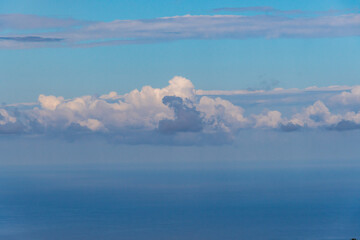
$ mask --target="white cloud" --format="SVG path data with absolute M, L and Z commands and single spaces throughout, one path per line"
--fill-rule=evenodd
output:
M 282 119 L 281 115 L 283 115 L 278 111 L 267 111 L 265 114 L 253 115 L 256 121 L 255 124 L 255 128 L 263 128 L 261 127 L 270 128 L 277 128 L 282 123 Z
M 57 106 L 63 102 L 64 100 L 64 98 L 63 97 L 47 96 L 41 94 L 38 99 L 39 102 L 42 108 L 50 110 L 55 110 Z
M 15 14 L 0 15 L 0 22 L 1 28 L 4 32 L 0 38 L 0 47 L 5 48 L 58 47 L 91 47 L 109 45 L 139 44 L 188 39 L 236 39 L 259 38 L 308 38 L 339 37 L 360 36 L 360 13 L 340 13 L 326 16 L 321 15 L 313 16 L 300 16 L 294 17 L 285 15 L 281 17 L 267 14 L 253 15 L 190 15 L 163 17 L 151 19 L 126 20 L 115 20 L 108 22 L 90 22 L 41 17 L 39 16 Z M 26 33 L 18 33 L 11 30 L 26 29 Z M 44 30 L 39 33 L 38 28 Z
M 118 95 L 117 92 L 113 91 L 109 92 L 111 93 L 105 94 L 100 96 L 100 99 L 111 100 L 115 100 L 120 98 L 122 97 Z
M 360 102 L 360 86 L 353 86 L 350 91 L 345 91 L 340 94 L 335 96 L 332 98 L 333 102 L 342 104 L 346 105 L 355 104 L 359 104 Z
M 218 98 L 213 99 L 206 96 L 200 98 L 200 102 L 196 105 L 196 109 L 202 113 L 204 117 L 204 121 L 206 121 L 208 130 L 218 130 L 220 129 L 229 132 L 236 129 L 241 128 L 246 126 L 250 122 L 243 115 L 244 111 L 241 107 L 233 105 L 231 102 Z
M 99 120 L 95 119 L 86 119 L 88 120 L 80 121 L 79 120 L 79 125 L 83 127 L 87 127 L 89 129 L 93 131 L 102 130 L 106 130 L 103 125 Z
M 191 81 L 182 77 L 175 77 L 169 81 L 169 85 L 163 88 L 153 88 L 145 85 L 140 91 L 136 89 L 124 95 L 118 95 L 115 91 L 99 97 L 89 96 L 84 96 L 66 100 L 62 97 L 40 95 L 38 99 L 39 104 L 33 108 L 20 111 L 23 124 L 27 126 L 22 129 L 28 132 L 59 132 L 67 130 L 76 131 L 84 128 L 94 132 L 101 132 L 105 134 L 114 134 L 131 131 L 158 131 L 158 129 L 163 133 L 190 132 L 199 132 L 213 134 L 219 132 L 231 133 L 237 129 L 246 127 L 251 123 L 244 115 L 244 110 L 228 101 L 220 98 L 213 99 L 206 96 L 199 98 Z M 14 121 L 4 108 L 1 112 L 5 119 Z
M 68 99 L 61 97 L 40 95 L 36 105 L 23 103 L 4 105 L 0 110 L 0 133 L 53 134 L 65 133 L 70 136 L 73 132 L 76 136 L 83 134 L 98 133 L 115 138 L 121 142 L 130 143 L 175 143 L 179 141 L 184 144 L 191 139 L 195 142 L 208 140 L 213 143 L 222 138 L 221 142 L 228 142 L 240 129 L 263 128 L 293 131 L 302 128 L 318 128 L 340 130 L 360 129 L 360 112 L 345 109 L 341 107 L 338 114 L 334 109 L 330 110 L 321 99 L 308 106 L 291 104 L 290 110 L 286 110 L 285 106 L 288 102 L 281 102 L 281 112 L 275 105 L 271 105 L 274 110 L 263 111 L 259 114 L 255 114 L 259 109 L 246 114 L 244 108 L 231 102 L 232 97 L 228 96 L 228 100 L 219 97 L 203 96 L 199 95 L 191 81 L 182 77 L 175 77 L 169 81 L 169 85 L 163 88 L 154 88 L 145 85 L 140 91 L 136 89 L 123 95 L 119 95 L 114 91 L 99 97 L 91 96 L 85 96 Z M 349 92 L 337 94 L 341 86 L 322 88 L 332 102 L 334 96 L 344 98 L 355 103 L 359 88 L 355 87 Z M 256 99 L 252 94 L 247 108 L 255 105 L 262 106 L 262 94 Z M 277 95 L 275 99 L 273 94 L 269 94 L 265 104 L 279 103 Z M 295 93 L 298 97 L 298 91 L 282 89 L 269 92 L 282 91 L 287 92 L 286 98 Z M 311 93 L 316 97 L 319 91 L 312 87 L 306 95 L 307 99 Z M 301 99 L 300 103 L 305 104 Z
M 347 112 L 344 117 L 344 120 L 350 121 L 356 123 L 356 124 L 360 124 L 360 112 L 354 113 L 356 112 L 350 111 L 352 112 Z
M 336 86 L 320 87 L 314 86 L 308 87 L 304 89 L 293 88 L 289 89 L 280 88 L 276 88 L 269 90 L 196 90 L 196 94 L 198 95 L 217 96 L 238 95 L 255 95 L 253 94 L 262 95 L 266 95 L 287 94 L 301 93 L 312 92 L 324 92 L 324 93 L 328 92 L 330 93 L 335 92 L 339 92 L 352 89 L 352 87 L 346 86 L 340 86 L 334 85 Z
M 91 96 L 85 96 L 67 100 L 62 97 L 40 95 L 39 100 L 40 108 L 37 107 L 26 112 L 30 120 L 39 122 L 42 126 L 47 127 L 64 129 L 74 124 L 76 124 L 94 131 L 104 131 L 108 129 L 114 129 L 131 128 L 152 130 L 157 128 L 159 121 L 165 119 L 174 119 L 174 111 L 161 102 L 165 96 L 177 96 L 189 101 L 195 101 L 195 92 L 193 84 L 187 79 L 180 77 L 175 77 L 169 81 L 168 87 L 160 89 L 147 86 L 143 87 L 140 91 L 136 89 L 124 95 L 120 96 L 115 92 L 111 92 L 98 98 Z M 110 103 L 106 100 L 112 100 Z
M 196 94 L 199 95 L 205 95 L 209 96 L 210 95 L 214 96 L 221 95 L 225 96 L 226 95 L 243 95 L 260 93 L 264 93 L 266 91 L 262 90 L 256 90 L 252 91 L 248 90 L 211 90 L 196 90 Z
M 4 125 L 8 123 L 14 123 L 16 122 L 16 118 L 12 116 L 10 116 L 8 112 L 4 109 L 0 109 L 0 125 Z
M 312 128 L 324 126 L 330 126 L 335 124 L 341 121 L 342 117 L 339 115 L 332 114 L 322 101 L 316 101 L 313 105 L 309 106 L 303 110 L 303 112 L 295 114 L 291 120 L 288 122 L 290 123 L 301 126 L 302 127 L 308 127 Z

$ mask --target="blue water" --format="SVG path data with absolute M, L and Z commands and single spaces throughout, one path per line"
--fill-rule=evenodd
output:
M 0 240 L 40 240 L 47 239 L 58 240 L 127 239 L 131 240 L 206 239 L 212 240 L 243 239 L 349 239 L 353 237 L 360 238 L 360 168 L 354 167 L 263 168 L 224 169 L 220 170 L 208 169 L 162 169 L 142 169 L 100 168 L 96 167 L 82 168 L 70 167 L 37 168 L 21 167 L 4 168 L 0 170 Z

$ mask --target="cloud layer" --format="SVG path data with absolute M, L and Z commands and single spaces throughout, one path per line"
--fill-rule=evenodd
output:
M 145 85 L 140 91 L 136 89 L 124 95 L 120 95 L 115 92 L 99 96 L 85 96 L 69 99 L 54 96 L 40 95 L 37 104 L 7 105 L 0 108 L 0 134 L 20 134 L 24 135 L 59 136 L 72 138 L 84 136 L 103 136 L 116 142 L 138 144 L 144 143 L 151 144 L 219 144 L 228 143 L 244 129 L 251 129 L 285 131 L 294 131 L 303 129 L 344 130 L 360 129 L 360 94 L 359 87 L 338 87 L 319 88 L 313 87 L 306 89 L 278 90 L 246 92 L 239 91 L 239 95 L 233 95 L 227 100 L 222 96 L 203 95 L 206 91 L 196 90 L 191 81 L 182 77 L 175 77 L 169 81 L 169 85 L 163 88 L 153 88 Z M 309 92 L 322 100 L 317 100 L 305 107 L 300 98 L 309 99 Z M 249 96 L 252 100 L 242 106 L 236 103 L 236 96 Z M 296 96 L 297 105 L 288 99 Z M 257 104 L 256 110 L 250 108 Z M 333 113 L 327 105 L 332 106 Z M 275 109 L 281 106 L 282 111 Z M 265 98 L 271 102 L 266 104 Z M 250 112 L 245 112 L 249 107 Z
M 65 19 L 51 18 L 33 15 L 17 14 L 10 14 L 0 15 L 0 48 L 62 47 L 90 47 L 108 45 L 139 44 L 188 39 L 235 39 L 258 38 L 315 38 L 360 36 L 360 15 L 354 10 L 339 11 L 333 10 L 325 12 L 313 12 L 309 15 L 299 10 L 279 10 L 269 7 L 260 7 L 234 8 L 221 8 L 214 11 L 255 12 L 261 14 L 249 15 L 192 15 L 161 17 L 152 19 L 124 20 L 115 20 L 108 22 L 81 21 L 72 19 Z

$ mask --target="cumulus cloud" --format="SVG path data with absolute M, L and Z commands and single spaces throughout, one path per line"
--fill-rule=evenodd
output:
M 16 122 L 16 118 L 9 115 L 9 113 L 4 109 L 0 109 L 0 125 L 4 125 L 8 123 L 14 123 Z
M 41 94 L 38 99 L 39 102 L 42 108 L 50 110 L 55 110 L 58 105 L 64 101 L 64 99 L 63 97 L 47 96 Z
M 329 127 L 329 129 L 333 130 L 342 131 L 351 130 L 360 129 L 360 124 L 354 123 L 356 122 L 345 120 L 343 120 L 338 123 L 334 125 Z
M 25 134 L 56 135 L 72 135 L 77 136 L 82 133 L 87 134 L 91 133 L 109 136 L 116 141 L 128 143 L 149 143 L 180 142 L 185 145 L 185 140 L 189 141 L 200 138 L 202 142 L 226 142 L 230 137 L 225 135 L 235 129 L 243 126 L 245 119 L 242 108 L 236 106 L 225 100 L 218 98 L 214 100 L 205 96 L 199 98 L 191 81 L 182 77 L 175 77 L 169 81 L 169 85 L 163 88 L 154 88 L 145 85 L 140 91 L 136 89 L 124 95 L 119 95 L 114 91 L 99 97 L 91 96 L 84 96 L 71 99 L 64 99 L 63 97 L 49 96 L 41 94 L 38 99 L 38 103 L 34 107 L 19 109 L 17 105 L 7 105 L 7 109 L 0 109 L 0 119 L 1 133 L 7 132 Z M 216 138 L 209 136 L 215 134 L 220 137 Z M 15 117 L 16 113 L 20 117 Z
M 332 11 L 331 15 L 292 16 L 287 14 L 295 11 L 282 11 L 269 7 L 248 7 L 246 8 L 237 8 L 238 12 L 255 11 L 262 13 L 258 15 L 191 15 L 160 17 L 152 19 L 122 20 L 115 20 L 108 22 L 100 22 L 78 21 L 70 19 L 64 19 L 50 18 L 32 15 L 14 14 L 0 15 L 0 29 L 2 33 L 0 47 L 5 48 L 58 47 L 90 47 L 112 45 L 153 43 L 189 39 L 236 39 L 259 38 L 308 38 L 341 37 L 360 36 L 360 14 L 353 12 Z M 284 15 L 266 14 L 270 12 L 289 13 Z M 22 33 L 18 29 L 28 30 Z
M 16 133 L 22 131 L 23 127 L 21 123 L 18 122 L 16 117 L 12 116 L 4 109 L 0 109 L 0 134 L 9 134 Z
M 351 88 L 350 91 L 345 91 L 340 94 L 335 96 L 332 98 L 333 102 L 343 104 L 345 105 L 358 104 L 360 103 L 360 86 L 355 86 Z
M 302 111 L 301 113 L 295 114 L 291 120 L 289 122 L 290 124 L 297 125 L 303 127 L 308 127 L 312 128 L 324 126 L 327 126 L 335 124 L 342 120 L 340 115 L 338 115 L 332 114 L 323 102 L 319 101 L 316 101 L 313 105 L 309 106 Z
M 342 131 L 349 130 L 360 129 L 360 112 L 354 113 L 356 112 L 350 111 L 352 112 L 347 112 L 341 121 L 336 124 L 330 127 L 330 129 Z
M 206 96 L 202 97 L 197 105 L 197 109 L 201 112 L 206 123 L 206 131 L 210 132 L 215 131 L 219 131 L 231 132 L 238 129 L 247 126 L 248 120 L 243 116 L 244 111 L 241 107 L 237 106 L 226 100 L 222 99 L 218 97 L 214 99 Z
M 174 119 L 168 119 L 160 120 L 158 127 L 160 131 L 164 133 L 185 132 L 198 132 L 202 130 L 203 126 L 203 122 L 199 111 L 196 110 L 195 107 L 190 107 L 185 104 L 182 98 L 175 96 L 165 96 L 162 100 L 164 104 L 168 106 L 174 110 L 174 115 L 175 115 Z
M 140 90 L 136 89 L 128 93 L 120 95 L 114 91 L 100 96 L 84 96 L 68 99 L 58 96 L 39 95 L 37 104 L 30 103 L 4 105 L 0 110 L 0 134 L 25 134 L 47 136 L 64 136 L 72 138 L 82 136 L 102 136 L 114 142 L 133 144 L 222 144 L 231 142 L 242 129 L 274 129 L 286 132 L 302 129 L 311 129 L 318 128 L 342 131 L 360 129 L 360 112 L 345 110 L 342 106 L 338 112 L 334 109 L 330 110 L 324 102 L 319 99 L 310 105 L 285 111 L 282 104 L 282 111 L 274 109 L 257 112 L 258 108 L 249 113 L 245 112 L 244 107 L 232 102 L 231 98 L 227 99 L 217 96 L 206 96 L 199 94 L 190 80 L 179 76 L 169 80 L 169 85 L 163 88 L 154 88 L 150 86 L 145 86 Z M 353 98 L 357 93 L 356 87 L 349 91 L 337 92 L 342 87 L 337 87 L 335 92 L 332 87 L 322 89 L 333 94 L 325 101 L 331 102 L 338 97 Z M 287 94 L 298 94 L 298 91 L 288 91 Z M 254 102 L 259 103 L 258 99 L 251 95 Z M 267 92 L 262 92 L 259 97 L 265 96 Z M 251 103 L 246 108 L 250 108 L 255 104 Z M 272 92 L 269 96 L 274 96 Z
M 255 126 L 257 128 L 262 128 L 260 127 L 271 128 L 277 128 L 281 124 L 283 120 L 282 121 L 281 113 L 278 111 L 267 111 L 267 113 L 263 114 L 256 115 L 252 116 L 256 119 Z

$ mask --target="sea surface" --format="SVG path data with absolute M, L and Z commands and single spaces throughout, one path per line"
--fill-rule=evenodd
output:
M 103 168 L 96 166 L 81 167 L 77 166 L 25 167 L 3 167 L 0 171 L 0 240 L 100 240 L 116 240 L 120 239 L 133 240 L 157 240 L 182 239 L 186 240 L 279 239 L 350 239 L 354 237 L 360 238 L 360 168 L 347 166 L 339 167 L 282 167 L 222 169 L 122 169 L 114 166 Z

